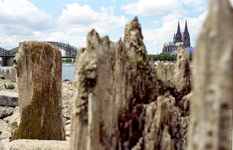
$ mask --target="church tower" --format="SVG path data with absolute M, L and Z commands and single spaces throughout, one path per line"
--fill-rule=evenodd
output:
M 178 21 L 177 34 L 176 32 L 174 43 L 181 42 L 182 42 L 182 34 L 181 34 L 179 21 Z
M 179 44 L 183 44 L 183 45 L 185 48 L 190 47 L 191 47 L 190 40 L 190 35 L 188 29 L 187 21 L 186 19 L 185 24 L 184 32 L 181 32 L 180 28 L 180 24 L 178 20 L 177 32 L 175 33 L 174 34 L 173 38 L 173 42 L 169 42 L 164 44 L 163 49 L 163 51 L 162 49 L 163 53 L 170 53 L 175 50 L 177 49 Z
M 188 30 L 187 20 L 186 19 L 185 25 L 185 29 L 183 35 L 184 48 L 185 47 L 189 47 L 190 45 L 190 36 Z

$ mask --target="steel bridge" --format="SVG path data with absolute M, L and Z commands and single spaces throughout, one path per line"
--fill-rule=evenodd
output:
M 64 43 L 60 42 L 48 41 L 45 42 L 48 43 L 49 43 L 56 46 L 61 50 L 64 50 L 65 52 L 65 56 L 61 56 L 64 58 L 75 58 L 78 50 L 78 48 L 74 46 Z M 5 49 L 0 47 L 0 57 L 6 57 L 4 58 L 9 57 L 7 58 L 11 57 L 15 57 L 16 54 L 18 50 L 18 47 L 14 48 L 10 50 Z

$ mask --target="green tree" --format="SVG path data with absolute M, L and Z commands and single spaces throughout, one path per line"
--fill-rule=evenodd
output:
M 72 58 L 63 58 L 62 61 L 64 63 L 71 63 L 72 62 Z
M 193 57 L 193 53 L 190 53 L 190 61 L 192 61 Z
M 148 56 L 150 60 L 151 58 L 155 61 L 159 61 L 157 60 L 162 61 L 175 61 L 176 59 L 176 55 L 172 55 L 165 53 L 160 53 L 162 54 L 152 55 L 151 54 L 149 55 Z

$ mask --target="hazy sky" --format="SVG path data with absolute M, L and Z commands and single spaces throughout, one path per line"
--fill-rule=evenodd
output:
M 174 32 L 176 32 L 178 19 L 180 20 L 181 30 L 183 33 L 185 20 L 187 18 L 189 30 L 191 37 L 191 42 L 192 46 L 195 46 L 195 42 L 204 20 L 207 14 L 208 3 L 207 0 L 126 0 L 46 0 L 0 0 L 0 47 L 10 49 L 16 47 L 20 41 L 28 40 L 51 41 L 58 41 L 68 43 L 77 47 L 84 46 L 86 45 L 86 34 L 94 27 L 101 36 L 108 35 L 114 42 L 124 35 L 124 25 L 137 15 L 141 24 L 144 37 L 144 41 L 147 48 L 148 53 L 153 54 L 161 53 L 164 42 L 172 41 Z

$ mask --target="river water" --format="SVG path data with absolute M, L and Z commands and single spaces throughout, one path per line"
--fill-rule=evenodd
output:
M 75 69 L 75 65 L 63 65 L 62 68 L 62 80 L 69 79 L 67 80 L 73 81 L 73 78 Z
M 62 69 L 62 80 L 64 81 L 66 79 L 72 81 L 73 81 L 73 77 L 75 69 L 75 65 L 69 65 L 63 64 Z M 9 69 L 12 67 L 4 67 L 0 66 L 1 69 Z M 193 65 L 190 65 L 191 70 L 193 67 Z
M 73 65 L 63 65 L 62 68 L 62 80 L 68 79 L 67 80 L 73 81 L 73 77 L 75 69 L 75 66 Z M 6 69 L 10 69 L 12 67 L 4 67 L 0 66 L 0 68 L 6 70 Z

